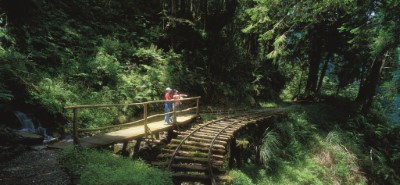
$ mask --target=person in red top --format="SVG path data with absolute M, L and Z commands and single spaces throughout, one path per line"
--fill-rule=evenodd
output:
M 179 111 L 180 109 L 180 105 L 182 104 L 180 100 L 181 99 L 183 99 L 181 98 L 188 96 L 185 94 L 178 94 L 179 91 L 178 90 L 174 90 L 174 96 L 173 94 L 174 103 L 175 111 Z
M 170 118 L 171 116 L 169 112 L 171 111 L 172 107 L 172 102 L 165 102 L 165 110 L 166 116 L 165 114 L 164 124 L 166 125 L 170 123 Z M 166 91 L 164 96 L 165 98 L 165 100 L 170 101 L 171 99 L 171 93 L 172 89 L 168 87 L 167 86 Z

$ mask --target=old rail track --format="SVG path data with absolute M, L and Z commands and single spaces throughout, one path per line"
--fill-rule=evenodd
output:
M 179 134 L 176 139 L 172 139 L 170 143 L 163 149 L 162 153 L 157 156 L 158 161 L 165 161 L 154 163 L 156 165 L 163 166 L 173 171 L 173 178 L 175 183 L 179 184 L 182 182 L 199 182 L 205 184 L 210 184 L 214 185 L 221 181 L 225 181 L 229 179 L 225 174 L 224 163 L 227 159 L 227 155 L 230 142 L 238 130 L 250 124 L 262 123 L 275 116 L 283 115 L 283 110 L 279 109 L 278 110 L 268 111 L 250 112 L 238 115 L 231 116 L 201 124 L 197 126 Z

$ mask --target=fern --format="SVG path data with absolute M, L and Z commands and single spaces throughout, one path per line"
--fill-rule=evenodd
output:
M 277 133 L 273 131 L 268 131 L 268 130 L 264 133 L 263 140 L 260 151 L 260 158 L 263 163 L 267 169 L 271 169 L 271 166 L 269 166 L 271 160 L 277 157 L 280 150 L 281 144 L 278 139 L 279 137 Z
M 4 84 L 0 83 L 0 102 L 4 102 L 12 100 L 14 97 L 11 91 L 7 90 L 6 86 Z

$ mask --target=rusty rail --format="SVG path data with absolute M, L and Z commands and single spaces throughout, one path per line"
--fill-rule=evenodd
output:
M 223 132 L 230 127 L 231 127 L 237 123 L 241 123 L 239 122 L 234 122 L 230 125 L 228 125 L 219 131 L 214 137 L 209 147 L 208 156 L 208 169 L 211 182 L 212 185 L 217 185 L 214 175 L 214 173 L 212 167 L 212 150 L 216 140 L 221 134 Z

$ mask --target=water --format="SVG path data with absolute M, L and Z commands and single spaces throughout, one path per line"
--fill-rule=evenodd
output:
M 395 99 L 393 103 L 394 111 L 390 113 L 389 112 L 389 117 L 393 123 L 398 124 L 400 124 L 400 94 L 398 94 Z
M 14 113 L 17 118 L 21 124 L 21 131 L 37 134 L 39 134 L 43 136 L 44 140 L 45 143 L 50 142 L 55 140 L 57 139 L 47 134 L 47 132 L 46 128 L 42 127 L 40 122 L 38 122 L 38 127 L 36 128 L 34 123 L 33 120 L 24 113 L 20 111 L 15 111 Z
M 15 115 L 18 119 L 21 124 L 22 127 L 21 130 L 22 131 L 33 133 L 36 133 L 36 130 L 33 122 L 31 118 L 30 118 L 24 113 L 19 111 L 15 111 Z

